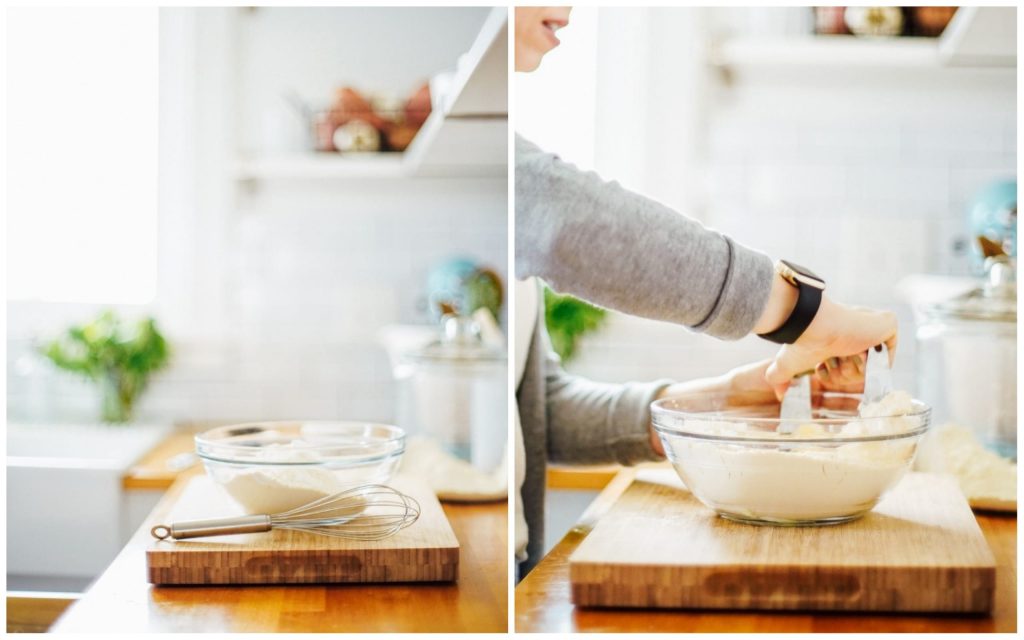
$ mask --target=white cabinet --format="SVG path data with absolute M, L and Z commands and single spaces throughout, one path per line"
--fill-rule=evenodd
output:
M 7 569 L 9 587 L 17 588 L 19 579 L 44 580 L 55 589 L 69 590 L 97 576 L 107 567 L 158 500 L 159 492 L 126 492 L 122 486 L 124 474 L 132 464 L 169 434 L 172 427 L 165 425 L 140 426 L 9 424 L 7 438 Z

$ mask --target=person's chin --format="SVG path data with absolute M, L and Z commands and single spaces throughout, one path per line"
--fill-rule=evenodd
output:
M 544 54 L 532 50 L 524 55 L 517 57 L 515 70 L 518 72 L 531 72 L 536 70 L 539 66 Z

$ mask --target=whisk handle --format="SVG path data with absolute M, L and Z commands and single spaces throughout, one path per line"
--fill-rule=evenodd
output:
M 199 537 L 266 532 L 271 530 L 271 517 L 267 515 L 252 515 L 227 518 L 202 520 L 183 521 L 166 525 L 156 525 L 151 530 L 151 534 L 158 539 L 164 539 L 170 537 L 176 540 Z

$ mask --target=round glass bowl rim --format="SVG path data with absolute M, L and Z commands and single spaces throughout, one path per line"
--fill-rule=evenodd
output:
M 855 416 L 831 418 L 792 419 L 721 415 L 711 411 L 687 411 L 666 408 L 665 405 L 678 402 L 679 398 L 669 397 L 651 403 L 652 422 L 656 432 L 670 436 L 684 437 L 693 439 L 727 443 L 814 444 L 836 444 L 898 440 L 922 435 L 929 429 L 931 407 L 916 399 L 912 400 L 916 410 L 910 413 L 887 416 L 859 417 Z M 764 436 L 739 434 L 719 435 L 689 431 L 674 425 L 663 424 L 665 419 L 678 420 L 694 420 L 768 425 L 789 424 L 844 425 L 854 421 L 866 421 L 902 417 L 922 419 L 922 424 L 910 430 L 887 434 L 848 436 L 834 435 L 823 437 L 798 437 L 786 434 L 768 437 Z M 832 397 L 857 397 L 852 394 L 831 394 Z
M 404 430 L 397 426 L 364 421 L 326 421 L 285 420 L 281 421 L 260 421 L 225 425 L 204 431 L 194 436 L 197 456 L 205 461 L 258 466 L 358 466 L 395 457 L 404 453 L 406 435 Z M 344 452 L 345 456 L 336 455 L 314 460 L 272 460 L 247 458 L 236 454 L 251 454 L 258 446 L 235 444 L 214 439 L 219 433 L 249 428 L 272 430 L 276 428 L 302 426 L 339 429 L 340 433 L 322 435 L 355 435 L 364 433 L 369 428 L 383 431 L 387 436 L 368 441 L 347 443 L 313 442 L 296 445 L 291 450 L 302 451 L 330 450 Z M 388 447 L 384 452 L 379 451 L 381 446 Z

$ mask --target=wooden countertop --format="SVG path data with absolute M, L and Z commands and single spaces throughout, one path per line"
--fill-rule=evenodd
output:
M 155 587 L 146 581 L 145 555 L 151 521 L 159 520 L 192 475 L 203 472 L 200 465 L 183 472 L 166 471 L 164 461 L 177 453 L 191 450 L 191 431 L 183 430 L 155 449 L 126 478 L 126 488 L 159 488 L 170 479 L 173 484 L 151 515 L 99 579 L 54 625 L 53 632 L 506 632 L 508 624 L 508 566 L 507 505 L 504 501 L 475 504 L 442 504 L 461 546 L 460 577 L 456 583 L 208 587 Z M 142 478 L 134 486 L 128 478 Z
M 549 489 L 564 490 L 603 490 L 624 467 L 616 464 L 608 465 L 579 466 L 573 467 L 549 464 L 547 468 L 546 484 Z
M 198 426 L 181 426 L 129 468 L 122 479 L 123 488 L 130 490 L 168 490 L 183 472 L 191 472 L 201 463 L 195 458 L 194 466 L 186 469 L 176 469 L 169 466 L 170 461 L 180 455 L 194 452 L 194 434 L 203 429 Z
M 719 611 L 614 610 L 578 609 L 570 602 L 570 591 L 568 558 L 600 518 L 630 484 L 636 471 L 632 468 L 619 471 L 581 517 L 579 522 L 515 589 L 515 631 L 523 632 L 811 632 L 1016 632 L 1016 519 L 1014 515 L 976 514 L 980 526 L 997 561 L 997 586 L 995 608 L 991 616 L 979 617 L 924 615 L 893 615 Z M 595 480 L 588 475 L 587 483 Z

